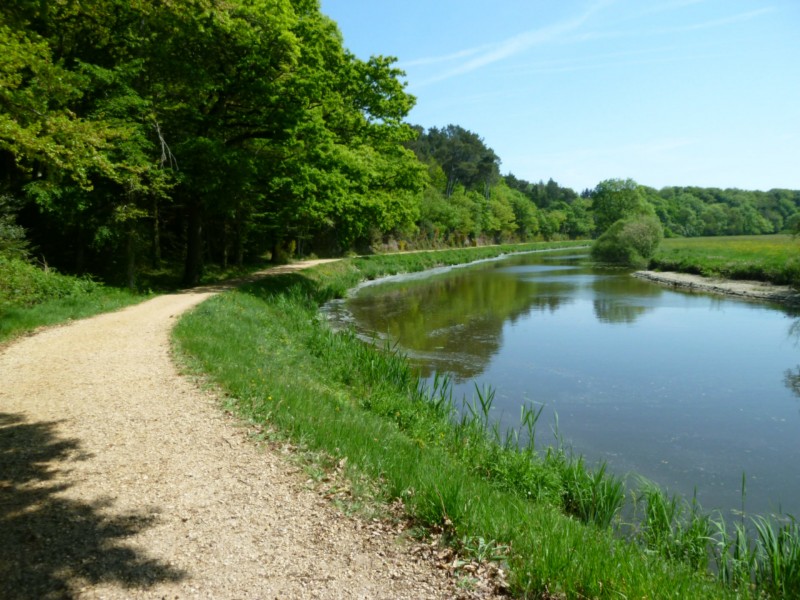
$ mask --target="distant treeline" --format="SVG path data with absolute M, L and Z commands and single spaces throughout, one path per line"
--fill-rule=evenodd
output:
M 755 235 L 797 230 L 800 220 L 800 190 L 773 189 L 767 192 L 695 187 L 668 187 L 658 190 L 627 181 L 601 182 L 596 188 L 583 190 L 580 194 L 553 181 L 533 183 L 510 174 L 500 175 L 500 159 L 478 135 L 454 124 L 444 128 L 418 129 L 418 138 L 407 144 L 427 167 L 429 176 L 427 187 L 423 195 L 417 238 L 458 244 L 466 240 L 525 241 L 538 236 L 546 239 L 592 237 L 600 234 L 592 199 L 602 190 L 629 188 L 632 183 L 641 199 L 652 206 L 663 225 L 667 236 Z
M 0 11 L 0 256 L 30 256 L 65 271 L 95 273 L 133 286 L 139 269 L 182 264 L 185 284 L 197 283 L 205 264 L 240 264 L 254 257 L 314 253 L 324 255 L 384 248 L 421 247 L 593 236 L 598 233 L 591 189 L 579 194 L 552 181 L 533 183 L 500 173 L 500 159 L 479 135 L 456 125 L 424 130 L 405 121 L 415 99 L 407 93 L 393 59 L 379 56 L 361 61 L 346 49 L 336 24 L 321 13 L 318 0 L 188 0 L 178 3 L 131 3 L 118 0 L 86 0 L 79 3 L 4 1 Z M 800 191 L 751 192 L 692 188 L 641 189 L 671 235 L 770 233 L 796 227 Z

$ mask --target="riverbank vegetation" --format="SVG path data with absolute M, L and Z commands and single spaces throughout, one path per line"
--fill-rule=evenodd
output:
M 666 239 L 650 261 L 650 267 L 658 270 L 686 272 L 705 276 L 732 279 L 764 281 L 781 285 L 800 285 L 800 259 L 797 239 L 789 235 L 767 235 L 763 236 L 745 236 Z
M 333 333 L 318 313 L 319 304 L 337 296 L 371 274 L 413 269 L 421 263 L 419 254 L 347 260 L 302 273 L 267 279 L 204 303 L 179 323 L 175 336 L 182 355 L 224 391 L 229 407 L 267 435 L 287 439 L 327 458 L 329 464 L 343 466 L 353 481 L 372 481 L 367 487 L 384 502 L 401 501 L 411 521 L 425 530 L 441 533 L 445 541 L 464 553 L 487 547 L 505 568 L 512 591 L 518 597 L 632 597 L 673 598 L 779 597 L 797 581 L 771 568 L 770 558 L 778 557 L 787 573 L 799 540 L 791 524 L 767 522 L 774 535 L 766 534 L 764 543 L 732 537 L 718 519 L 703 514 L 699 507 L 668 496 L 652 485 L 638 485 L 632 516 L 622 517 L 626 494 L 622 479 L 608 473 L 604 465 L 590 466 L 564 448 L 536 448 L 534 441 L 539 413 L 532 407 L 523 408 L 521 430 L 505 433 L 490 422 L 492 391 L 477 391 L 474 399 L 464 403 L 452 398 L 446 381 L 438 380 L 429 388 L 422 387 L 404 357 L 363 343 L 350 333 Z M 448 251 L 425 256 L 424 261 L 451 262 Z M 711 559 L 728 578 L 717 579 L 707 571 Z

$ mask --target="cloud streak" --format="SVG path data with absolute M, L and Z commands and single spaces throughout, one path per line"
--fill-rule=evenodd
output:
M 580 29 L 593 15 L 612 3 L 614 0 L 600 0 L 591 6 L 579 16 L 559 23 L 522 33 L 495 44 L 478 47 L 440 57 L 434 57 L 421 59 L 407 63 L 403 66 L 441 63 L 464 58 L 470 59 L 456 66 L 420 83 L 419 87 L 435 83 L 474 71 L 489 65 L 517 55 L 535 46 L 558 40 L 564 35 Z
M 586 42 L 607 39 L 636 38 L 646 38 L 658 35 L 671 35 L 718 28 L 737 23 L 746 22 L 775 11 L 775 7 L 762 8 L 718 19 L 679 26 L 656 29 L 642 30 L 628 30 L 594 31 L 574 35 L 566 41 L 571 43 L 580 42 Z
M 416 84 L 414 88 L 420 88 L 466 74 L 519 55 L 532 48 L 554 42 L 565 43 L 582 43 L 604 39 L 636 38 L 660 35 L 671 35 L 718 28 L 755 19 L 763 15 L 774 12 L 775 8 L 769 6 L 713 20 L 686 24 L 681 26 L 650 30 L 581 31 L 593 16 L 613 4 L 616 0 L 599 0 L 576 17 L 514 36 L 494 44 L 488 44 L 466 49 L 445 55 L 430 57 L 404 62 L 399 66 L 406 68 L 458 63 Z M 675 11 L 706 2 L 706 0 L 674 0 L 650 8 L 646 13 Z M 573 66 L 563 70 L 581 69 Z

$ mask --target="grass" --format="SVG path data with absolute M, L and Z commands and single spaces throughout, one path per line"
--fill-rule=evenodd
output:
M 673 238 L 664 240 L 656 254 L 651 260 L 650 267 L 656 269 L 692 273 L 710 277 L 757 280 L 784 285 L 800 285 L 800 243 L 795 237 L 788 235 L 766 235 L 761 236 L 708 237 L 704 238 Z
M 622 485 L 601 466 L 593 470 L 560 449 L 539 450 L 520 441 L 531 437 L 526 429 L 535 428 L 536 411 L 527 406 L 521 431 L 502 434 L 488 419 L 493 395 L 480 389 L 467 410 L 457 411 L 447 382 L 441 379 L 425 390 L 402 356 L 365 345 L 350 333 L 334 334 L 316 312 L 320 303 L 343 293 L 358 280 L 380 272 L 414 269 L 428 261 L 441 265 L 450 259 L 447 252 L 424 257 L 413 255 L 347 260 L 307 272 L 272 278 L 214 298 L 182 319 L 175 330 L 176 344 L 195 370 L 205 373 L 228 395 L 230 406 L 244 418 L 311 451 L 330 456 L 332 464 L 345 464 L 352 478 L 370 477 L 385 502 L 401 500 L 409 517 L 428 530 L 442 532 L 445 540 L 460 551 L 485 556 L 494 555 L 504 562 L 512 590 L 517 597 L 620 598 L 722 598 L 747 596 L 749 588 L 738 592 L 683 561 L 666 559 L 640 542 L 638 535 L 624 540 L 607 525 L 619 522 Z
M 148 296 L 121 289 L 104 286 L 88 278 L 81 278 L 62 275 L 52 270 L 44 270 L 20 260 L 0 257 L 0 342 L 8 340 L 39 327 L 60 323 L 118 309 L 141 301 Z

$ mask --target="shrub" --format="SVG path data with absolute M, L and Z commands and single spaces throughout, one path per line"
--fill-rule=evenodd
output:
M 99 285 L 88 278 L 81 278 L 62 275 L 51 269 L 42 269 L 17 258 L 7 258 L 0 255 L 0 311 L 13 306 L 22 307 L 29 307 L 44 301 L 93 291 Z
M 660 222 L 656 217 L 648 215 L 638 215 L 617 221 L 592 245 L 591 254 L 594 259 L 605 262 L 625 265 L 639 268 L 646 267 L 650 259 L 654 254 L 663 237 L 663 228 Z

